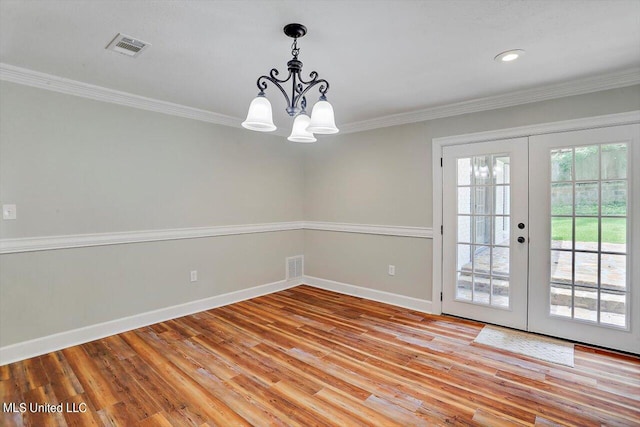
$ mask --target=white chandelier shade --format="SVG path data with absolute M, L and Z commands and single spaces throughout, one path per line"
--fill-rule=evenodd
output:
M 322 97 L 314 106 L 312 112 L 310 123 L 306 131 L 319 134 L 334 134 L 339 132 L 339 129 L 336 127 L 333 108 L 331 104 Z
M 253 99 L 250 105 L 246 120 L 241 125 L 245 128 L 256 131 L 264 132 L 268 132 L 276 130 L 276 127 L 273 122 L 271 104 L 265 96 L 260 95 Z
M 304 112 L 300 112 L 296 117 L 294 121 L 291 135 L 287 138 L 289 141 L 303 143 L 311 143 L 317 141 L 313 134 L 307 130 L 309 124 L 311 120 Z

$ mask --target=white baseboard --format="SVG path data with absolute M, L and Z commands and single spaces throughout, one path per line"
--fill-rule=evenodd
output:
M 102 323 L 55 334 L 11 345 L 0 347 L 0 366 L 103 338 L 153 324 L 234 303 L 291 288 L 303 284 L 344 294 L 368 299 L 402 307 L 426 313 L 431 313 L 432 301 L 405 296 L 358 286 L 310 276 L 304 276 L 297 279 L 279 281 L 186 303 L 168 307 Z
M 293 287 L 304 282 L 300 279 L 284 280 L 258 286 L 164 308 L 81 328 L 63 332 L 7 346 L 0 347 L 0 366 L 95 340 L 160 322 L 184 316 L 222 306 L 268 294 Z
M 303 283 L 311 286 L 344 294 L 363 298 L 385 303 L 410 309 L 426 313 L 431 313 L 432 303 L 431 301 L 405 296 L 384 291 L 377 290 L 320 278 L 306 275 L 303 278 Z

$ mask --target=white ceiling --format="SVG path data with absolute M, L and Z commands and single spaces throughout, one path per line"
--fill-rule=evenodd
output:
M 640 0 L 514 0 L 350 1 L 206 1 L 0 0 L 0 62 L 79 81 L 244 119 L 249 102 L 257 94 L 256 78 L 274 68 L 286 73 L 286 63 L 290 58 L 291 40 L 282 33 L 283 25 L 297 21 L 308 27 L 308 34 L 299 41 L 305 76 L 314 69 L 332 85 L 327 95 L 336 110 L 337 126 L 351 123 L 527 89 L 640 67 Z M 153 44 L 135 60 L 103 49 L 119 31 Z M 290 128 L 283 97 L 273 86 L 266 91 L 273 105 L 275 124 Z M 497 53 L 514 48 L 526 49 L 526 55 L 515 63 L 499 64 L 492 59 Z M 310 105 L 317 98 L 309 96 Z

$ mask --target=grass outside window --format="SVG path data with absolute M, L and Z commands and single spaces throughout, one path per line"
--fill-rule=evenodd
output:
M 602 243 L 617 243 L 622 244 L 626 243 L 626 218 L 601 218 L 602 224 Z M 575 240 L 578 242 L 598 242 L 598 217 L 576 217 L 576 233 Z M 572 218 L 568 217 L 552 217 L 552 240 L 572 241 Z

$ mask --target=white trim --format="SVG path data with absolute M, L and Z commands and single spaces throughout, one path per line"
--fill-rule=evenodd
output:
M 352 133 L 386 127 L 419 122 L 477 112 L 509 107 L 565 97 L 630 86 L 640 84 L 640 69 L 634 68 L 628 70 L 592 77 L 512 92 L 434 107 L 412 112 L 392 115 L 341 125 L 341 133 Z
M 437 138 L 433 140 L 438 142 L 441 146 L 490 141 L 504 139 L 508 139 L 553 133 L 623 125 L 636 123 L 640 122 L 640 110 L 627 112 L 568 120 L 555 122 L 543 123 L 525 126 L 474 133 Z
M 0 254 L 85 247 L 146 242 L 185 239 L 222 236 L 292 230 L 302 230 L 304 224 L 301 220 L 292 222 L 282 222 L 259 224 L 253 224 L 191 228 L 107 233 L 33 237 L 9 239 L 0 239 Z
M 305 275 L 303 278 L 303 283 L 311 286 L 344 294 L 354 296 L 385 303 L 418 311 L 428 313 L 432 313 L 432 302 L 427 300 L 420 299 L 392 293 L 354 285 Z
M 283 280 L 250 288 L 185 303 L 106 322 L 80 328 L 51 335 L 11 345 L 0 347 L 0 366 L 99 339 L 157 323 L 257 297 L 290 288 L 302 284 L 302 280 L 298 279 L 290 281 Z
M 442 146 L 434 139 L 432 143 L 432 208 L 433 225 L 437 229 L 441 227 L 443 223 L 443 213 L 442 209 L 443 205 L 443 186 L 441 161 L 442 157 Z M 438 315 L 442 313 L 442 303 L 441 299 L 442 287 L 442 233 L 436 233 L 433 237 L 432 246 L 432 313 Z
M 11 82 L 70 95 L 151 111 L 232 127 L 240 128 L 241 119 L 179 104 L 141 96 L 121 91 L 64 78 L 19 67 L 4 63 L 0 63 L 0 79 Z
M 341 125 L 341 130 L 343 134 L 424 121 L 470 113 L 514 106 L 547 100 L 640 84 L 640 69 L 634 68 L 618 72 L 539 87 L 439 106 L 406 113 L 395 114 Z M 137 95 L 56 76 L 0 62 L 0 79 L 11 82 L 100 101 L 202 121 L 231 127 L 240 128 L 241 118 L 229 116 L 187 106 Z M 277 135 L 285 135 L 285 129 L 276 131 Z
M 545 134 L 580 130 L 636 123 L 640 123 L 640 110 L 622 113 L 582 118 L 578 119 L 546 123 L 474 133 L 437 138 L 432 139 L 432 177 L 433 181 L 432 204 L 433 223 L 436 228 L 442 224 L 442 197 L 443 193 L 442 170 L 440 163 L 443 146 L 531 136 Z M 440 294 L 442 290 L 442 236 L 437 233 L 433 238 L 433 263 L 432 282 L 433 314 L 441 314 Z
M 432 238 L 432 229 L 427 227 L 403 226 L 380 225 L 328 222 L 304 221 L 304 229 L 313 230 L 343 232 L 382 235 L 386 235 L 402 237 Z
M 405 237 L 431 238 L 432 233 L 430 228 L 424 227 L 416 227 L 377 225 L 294 221 L 269 223 L 175 229 L 87 234 L 0 239 L 0 254 L 27 252 L 122 244 L 185 239 L 269 232 L 307 229 L 316 230 L 359 233 Z

